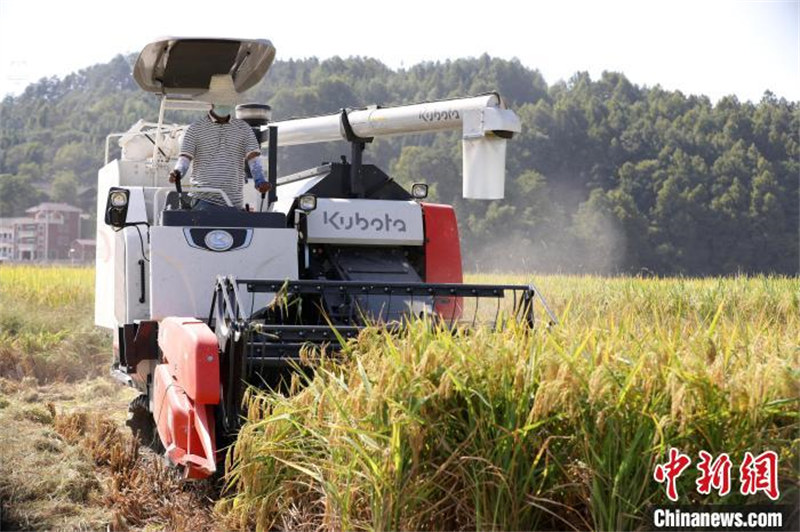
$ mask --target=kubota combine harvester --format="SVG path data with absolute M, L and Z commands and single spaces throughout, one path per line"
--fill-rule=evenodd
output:
M 192 478 L 203 478 L 217 471 L 217 448 L 223 436 L 237 433 L 242 396 L 248 385 L 275 385 L 297 362 L 302 348 L 313 344 L 335 350 L 367 325 L 399 327 L 410 318 L 424 317 L 434 326 L 462 327 L 506 315 L 533 325 L 533 302 L 542 297 L 530 286 L 463 284 L 458 231 L 453 207 L 424 202 L 428 185 L 419 182 L 407 190 L 375 166 L 361 162 L 365 146 L 375 137 L 457 129 L 462 131 L 464 198 L 495 199 L 503 198 L 506 142 L 521 129 L 519 119 L 496 94 L 384 108 L 346 109 L 331 115 L 270 123 L 270 107 L 259 104 L 238 105 L 235 115 L 249 123 L 267 153 L 268 181 L 273 185 L 266 198 L 246 184 L 245 199 L 254 212 L 233 210 L 203 211 L 185 209 L 185 195 L 198 191 L 226 196 L 220 190 L 170 186 L 167 177 L 174 165 L 185 126 L 164 124 L 165 110 L 207 111 L 221 90 L 240 94 L 262 80 L 276 53 L 269 40 L 175 39 L 152 42 L 139 54 L 133 74 L 140 87 L 162 98 L 157 123 L 140 122 L 120 137 L 121 158 L 109 161 L 107 140 L 106 161 L 98 176 L 96 291 L 96 324 L 114 330 L 114 375 L 142 393 L 131 405 L 133 417 L 154 424 L 168 459 Z M 350 142 L 350 158 L 277 178 L 277 147 L 336 141 Z

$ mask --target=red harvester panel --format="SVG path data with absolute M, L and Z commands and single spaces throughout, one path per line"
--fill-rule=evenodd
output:
M 425 235 L 425 283 L 462 283 L 463 279 L 458 228 L 455 214 L 452 206 L 436 204 L 421 203 L 423 215 Z M 462 306 L 461 297 L 437 297 L 434 304 L 436 312 L 446 319 L 457 319 L 461 316 Z
M 159 326 L 158 344 L 171 368 L 171 372 L 176 376 L 180 385 L 194 402 L 202 404 L 217 404 L 219 400 L 220 375 L 217 337 L 205 323 L 194 318 L 178 317 L 171 317 L 162 320 Z
M 187 478 L 204 478 L 213 474 L 216 470 L 216 455 L 213 412 L 212 406 L 194 404 L 180 387 L 171 373 L 168 364 L 161 364 L 156 367 L 153 383 L 153 410 L 159 435 L 169 458 L 175 464 L 185 466 Z
M 154 374 L 153 391 L 153 411 L 160 437 L 172 462 L 186 467 L 186 473 L 189 478 L 204 478 L 216 472 L 216 456 L 213 407 L 219 400 L 219 360 L 216 336 L 205 324 L 194 318 L 172 317 L 160 322 L 158 343 L 164 355 L 165 363 L 157 366 Z

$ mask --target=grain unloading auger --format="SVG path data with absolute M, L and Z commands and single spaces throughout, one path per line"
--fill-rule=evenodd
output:
M 458 231 L 453 207 L 424 202 L 428 187 L 420 182 L 407 190 L 375 166 L 361 162 L 365 146 L 375 137 L 457 129 L 462 131 L 464 197 L 495 200 L 503 197 L 506 141 L 521 129 L 518 118 L 496 94 L 394 107 L 347 110 L 324 116 L 270 123 L 269 106 L 257 104 L 238 105 L 236 116 L 248 122 L 268 152 L 268 178 L 273 186 L 266 198 L 260 198 L 250 185 L 245 186 L 245 202 L 259 207 L 258 212 L 185 210 L 184 194 L 200 191 L 224 195 L 220 190 L 185 187 L 181 192 L 166 186 L 185 126 L 164 125 L 166 109 L 204 110 L 224 92 L 239 94 L 256 84 L 266 73 L 276 53 L 269 40 L 167 39 L 147 45 L 135 64 L 134 77 L 142 88 L 162 96 L 158 123 L 140 123 L 121 137 L 122 155 L 99 170 L 97 239 L 96 324 L 115 330 L 113 374 L 142 393 L 131 405 L 133 423 L 139 431 L 155 426 L 167 458 L 195 479 L 215 473 L 219 443 L 238 429 L 242 396 L 247 385 L 277 385 L 299 363 L 301 350 L 310 345 L 335 350 L 366 326 L 401 327 L 410 319 L 423 318 L 434 327 L 471 327 L 512 317 L 532 327 L 534 301 L 545 302 L 532 286 L 463 284 Z M 333 141 L 349 141 L 351 157 L 277 179 L 277 147 Z

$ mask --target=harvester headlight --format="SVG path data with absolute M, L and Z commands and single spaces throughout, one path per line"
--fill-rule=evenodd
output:
M 112 207 L 119 208 L 126 206 L 128 202 L 128 195 L 124 191 L 118 190 L 110 193 L 110 202 Z
M 104 220 L 106 224 L 111 226 L 116 229 L 120 229 L 126 225 L 127 214 L 129 201 L 129 190 L 122 188 L 112 187 L 108 193 L 105 211 L 105 215 Z
M 311 194 L 305 194 L 307 195 L 300 196 L 298 200 L 298 207 L 307 213 L 312 211 L 316 209 L 317 205 L 317 197 Z
M 412 185 L 411 192 L 412 197 L 416 199 L 425 199 L 428 195 L 428 185 L 424 183 L 416 183 Z

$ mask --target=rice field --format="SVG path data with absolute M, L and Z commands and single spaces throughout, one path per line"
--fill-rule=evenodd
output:
M 47 267 L 12 265 L 0 265 L 0 296 L 3 302 L 24 303 L 40 309 L 55 310 L 64 310 L 74 307 L 83 310 L 94 306 L 94 269 L 82 267 Z
M 667 502 L 663 486 L 653 480 L 654 468 L 673 446 L 696 459 L 700 450 L 729 454 L 737 467 L 745 451 L 773 450 L 779 455 L 780 502 L 796 500 L 800 466 L 800 282 L 797 278 L 743 277 L 719 279 L 667 279 L 486 275 L 469 277 L 468 282 L 519 284 L 534 280 L 559 318 L 559 325 L 550 328 L 540 308 L 538 326 L 532 333 L 510 324 L 504 331 L 455 334 L 416 323 L 399 336 L 369 329 L 339 357 L 320 356 L 314 377 L 295 382 L 295 393 L 286 396 L 253 389 L 248 396 L 248 421 L 228 456 L 223 497 L 216 503 L 216 516 L 228 529 L 347 530 L 634 530 L 646 527 L 646 508 Z M 0 377 L 6 380 L 69 381 L 107 373 L 111 339 L 92 327 L 93 269 L 0 267 Z M 757 503 L 766 497 L 740 495 L 735 488 L 727 497 L 698 495 L 694 485 L 697 474 L 693 466 L 677 481 L 682 503 Z
M 88 377 L 107 374 L 110 358 L 111 341 L 109 333 L 94 328 L 94 270 L 90 268 L 48 267 L 0 265 L 0 377 L 22 378 L 31 377 L 42 383 L 57 381 L 71 381 Z
M 255 390 L 248 397 L 248 421 L 229 455 L 229 492 L 218 508 L 237 517 L 243 528 L 366 530 L 634 530 L 646 526 L 647 507 L 667 502 L 663 487 L 653 480 L 653 470 L 672 446 L 695 458 L 700 450 L 729 454 L 737 465 L 745 451 L 775 450 L 779 456 L 781 493 L 787 502 L 797 498 L 800 388 L 800 307 L 798 279 L 759 277 L 720 279 L 650 279 L 547 276 L 536 280 L 558 315 L 560 324 L 552 328 L 541 326 L 532 335 L 511 325 L 501 334 L 482 330 L 470 335 L 456 335 L 417 324 L 399 337 L 371 329 L 350 345 L 342 362 L 323 357 L 317 372 L 289 397 Z M 765 499 L 751 496 L 701 497 L 694 488 L 696 472 L 688 472 L 678 480 L 683 503 L 752 503 Z M 469 282 L 524 282 L 523 277 L 479 276 Z

